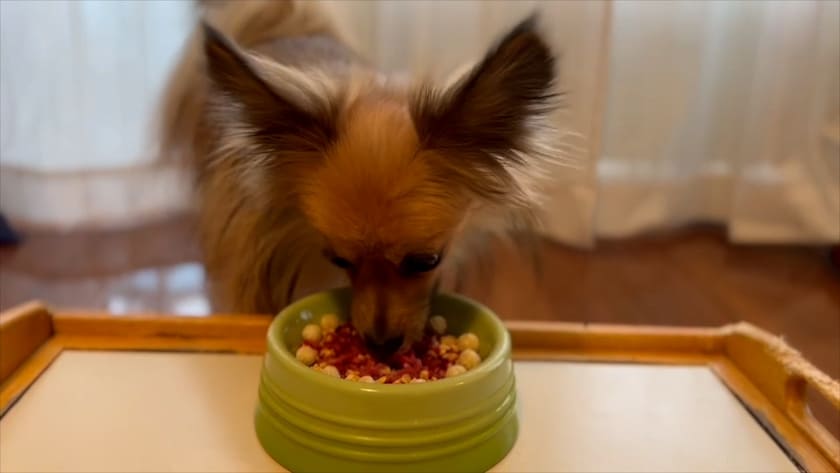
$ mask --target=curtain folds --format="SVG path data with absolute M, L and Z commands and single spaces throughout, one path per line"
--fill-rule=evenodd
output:
M 330 0 L 323 1 L 362 51 L 387 70 L 441 76 L 479 57 L 500 33 L 533 11 L 540 10 L 548 39 L 561 55 L 561 86 L 568 94 L 567 107 L 556 116 L 564 132 L 564 151 L 577 165 L 560 169 L 551 178 L 544 214 L 547 235 L 565 243 L 588 246 L 598 237 L 622 237 L 698 221 L 724 224 L 733 241 L 815 243 L 840 242 L 840 2 L 815 0 L 767 2 L 646 1 L 360 1 Z M 12 220 L 59 227 L 124 225 L 186 208 L 186 183 L 171 170 L 153 167 L 149 131 L 160 90 L 190 29 L 193 11 L 190 1 L 1 1 L 0 16 L 0 207 Z

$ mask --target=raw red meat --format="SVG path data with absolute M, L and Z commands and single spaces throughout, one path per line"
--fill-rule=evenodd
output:
M 423 339 L 406 352 L 395 354 L 383 359 L 375 356 L 368 348 L 360 334 L 348 323 L 338 326 L 335 330 L 324 333 L 319 342 L 303 341 L 317 351 L 318 355 L 313 365 L 316 369 L 335 366 L 342 378 L 357 380 L 364 376 L 369 376 L 380 383 L 392 383 L 399 384 L 408 383 L 418 378 L 428 382 L 445 377 L 448 367 L 456 362 L 460 353 L 459 347 L 448 344 L 442 344 L 439 336 L 430 331 L 425 334 Z

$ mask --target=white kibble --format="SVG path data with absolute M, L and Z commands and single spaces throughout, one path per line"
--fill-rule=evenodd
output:
M 461 335 L 458 339 L 458 346 L 461 350 L 470 349 L 478 351 L 479 345 L 479 340 L 477 336 L 472 333 L 468 332 Z
M 443 335 L 446 331 L 447 325 L 446 319 L 441 316 L 432 316 L 429 320 L 429 324 L 432 329 L 435 333 L 439 335 Z
M 451 335 L 448 335 L 441 337 L 440 342 L 441 345 L 451 347 L 457 347 L 458 343 L 458 339 L 455 337 Z
M 303 328 L 302 333 L 302 338 L 306 341 L 312 343 L 318 343 L 321 339 L 322 331 L 320 326 L 315 324 L 308 324 Z
M 326 314 L 321 317 L 320 322 L 321 328 L 326 332 L 331 332 L 335 330 L 339 325 L 339 321 L 338 317 L 334 314 Z
M 410 381 L 411 384 L 420 383 L 425 383 L 426 381 L 425 379 L 421 378 L 415 378 Z
M 315 361 L 317 357 L 317 351 L 313 348 L 307 345 L 302 345 L 296 352 L 296 358 L 304 364 L 308 366 L 312 365 Z
M 337 377 L 341 378 L 341 376 L 338 370 L 335 366 L 329 365 L 322 369 L 322 372 L 330 376 Z
M 360 382 L 369 383 L 374 383 L 375 381 L 371 376 L 367 375 L 360 377 L 359 380 Z
M 481 358 L 479 354 L 473 349 L 468 348 L 461 352 L 458 358 L 457 363 L 461 365 L 470 370 L 477 366 L 481 362 Z
M 468 371 L 464 366 L 457 364 L 448 367 L 445 375 L 447 378 L 457 376 L 465 373 Z
M 359 376 L 357 374 L 350 372 L 346 374 L 344 379 L 350 381 L 357 381 L 359 380 Z

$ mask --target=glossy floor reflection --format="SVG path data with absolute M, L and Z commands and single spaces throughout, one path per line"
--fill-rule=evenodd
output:
M 111 232 L 77 232 L 60 234 L 39 232 L 27 232 L 24 243 L 18 247 L 0 249 L 0 307 L 5 308 L 34 299 L 41 300 L 57 308 L 101 310 L 116 314 L 151 312 L 195 316 L 207 315 L 212 311 L 205 292 L 205 273 L 199 259 L 192 225 L 188 219 L 174 219 L 132 230 Z

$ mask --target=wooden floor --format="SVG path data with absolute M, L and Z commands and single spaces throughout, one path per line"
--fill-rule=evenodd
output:
M 695 326 L 714 326 L 744 320 L 781 335 L 833 378 L 840 378 L 840 273 L 830 262 L 825 248 L 758 246 L 731 246 L 721 231 L 713 228 L 694 228 L 667 234 L 617 242 L 600 242 L 595 250 L 577 250 L 545 242 L 542 255 L 543 273 L 537 278 L 509 252 L 497 251 L 495 269 L 483 279 L 471 278 L 464 292 L 490 306 L 504 318 Z M 21 247 L 0 249 L 0 310 L 31 299 L 40 299 L 60 308 L 82 308 L 108 310 L 116 313 L 159 312 L 198 316 L 209 312 L 204 292 L 204 279 L 191 223 L 185 219 L 175 219 L 133 230 L 105 233 L 29 234 Z

